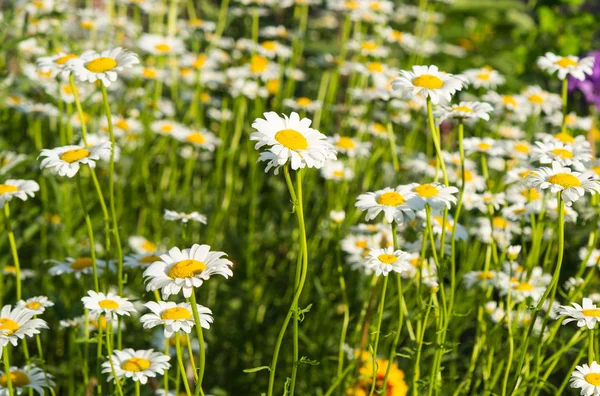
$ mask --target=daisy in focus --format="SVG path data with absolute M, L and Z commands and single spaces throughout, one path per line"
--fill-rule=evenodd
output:
M 389 247 L 384 249 L 375 249 L 370 251 L 366 259 L 366 266 L 375 271 L 376 277 L 381 275 L 386 276 L 393 271 L 399 273 L 408 272 L 411 268 L 410 261 L 412 257 L 409 253 L 399 250 L 394 251 L 393 247 Z
M 146 384 L 149 377 L 152 378 L 164 374 L 164 371 L 170 369 L 170 357 L 160 352 L 155 352 L 151 349 L 147 350 L 135 350 L 128 348 L 123 350 L 115 350 L 110 358 L 114 368 L 115 374 L 118 379 L 126 378 L 130 378 L 134 381 L 138 381 L 142 384 Z M 103 373 L 109 373 L 108 381 L 114 380 L 110 360 L 102 363 Z
M 451 74 L 444 73 L 439 71 L 437 66 L 413 66 L 412 71 L 400 71 L 401 76 L 395 79 L 392 84 L 393 89 L 399 90 L 408 97 L 419 96 L 425 98 L 429 98 L 433 104 L 438 104 L 442 100 L 449 102 L 455 93 L 463 88 L 463 82 Z
M 595 361 L 590 364 L 592 365 L 585 364 L 576 366 L 576 370 L 571 374 L 570 385 L 573 388 L 580 388 L 580 396 L 596 396 L 600 395 L 600 365 Z
M 54 302 L 50 301 L 47 296 L 40 296 L 36 297 L 33 297 L 26 300 L 22 300 L 17 303 L 17 308 L 24 308 L 33 311 L 35 315 L 40 315 L 44 313 L 46 308 L 54 306 Z
M 594 57 L 587 57 L 579 59 L 577 56 L 570 56 L 562 57 L 549 52 L 547 52 L 544 56 L 540 56 L 537 61 L 538 66 L 543 70 L 550 74 L 557 72 L 557 75 L 560 80 L 564 80 L 569 75 L 581 81 L 585 80 L 586 75 L 591 75 L 595 60 Z
M 369 192 L 358 196 L 355 205 L 360 211 L 368 211 L 365 218 L 367 221 L 375 219 L 382 211 L 387 222 L 391 223 L 395 220 L 399 225 L 415 218 L 415 212 L 423 207 L 415 197 L 415 193 L 411 191 L 409 187 L 403 186 L 399 186 L 394 189 L 389 187 L 373 192 Z
M 572 302 L 572 306 L 560 306 L 558 312 L 558 316 L 567 318 L 563 321 L 563 325 L 571 322 L 576 321 L 578 327 L 583 327 L 585 326 L 590 329 L 594 329 L 596 325 L 600 320 L 600 308 L 597 308 L 596 306 L 590 298 L 583 298 L 582 305 Z
M 92 51 L 84 53 L 80 57 L 69 59 L 66 63 L 65 67 L 75 76 L 78 81 L 94 83 L 99 79 L 104 86 L 108 87 L 117 80 L 119 74 L 123 69 L 132 67 L 140 62 L 137 54 L 119 47 L 113 49 L 100 52 L 100 53 Z
M 97 318 L 104 313 L 107 319 L 108 320 L 116 319 L 118 316 L 129 316 L 131 313 L 136 311 L 132 303 L 127 299 L 110 292 L 108 294 L 100 293 L 90 290 L 87 295 L 81 299 L 84 304 L 84 307 L 90 311 L 90 317 Z
M 101 160 L 106 161 L 110 158 L 111 146 L 111 142 L 101 142 L 96 145 L 85 147 L 72 145 L 68 146 L 64 146 L 52 149 L 42 149 L 39 157 L 44 157 L 40 164 L 40 169 L 48 169 L 53 173 L 71 178 L 76 175 L 80 168 L 80 165 L 87 165 L 92 169 L 96 167 L 96 161 Z
M 139 318 L 144 328 L 152 328 L 160 325 L 164 325 L 164 336 L 168 338 L 172 337 L 174 333 L 181 331 L 189 334 L 195 324 L 191 307 L 189 303 L 183 303 L 177 304 L 173 302 L 168 302 L 160 301 L 158 302 L 149 302 L 144 305 L 153 312 L 146 314 Z M 209 329 L 213 319 L 211 310 L 201 305 L 197 304 L 197 308 L 201 325 L 204 329 Z
M 588 173 L 584 173 L 573 171 L 557 162 L 552 162 L 552 168 L 542 167 L 528 175 L 526 181 L 529 186 L 543 190 L 549 189 L 553 193 L 561 192 L 561 196 L 567 206 L 571 206 L 573 202 L 578 201 L 587 191 L 593 194 L 600 193 L 600 183 L 596 181 L 592 180 L 592 175 Z

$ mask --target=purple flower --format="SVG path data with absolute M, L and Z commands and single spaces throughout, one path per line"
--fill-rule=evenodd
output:
M 569 77 L 569 81 L 568 88 L 569 92 L 579 91 L 583 93 L 585 100 L 588 105 L 594 104 L 600 111 L 600 51 L 594 51 L 587 54 L 587 56 L 595 57 L 595 61 L 591 75 L 586 75 L 586 79 L 584 81 L 580 81 L 570 76 Z

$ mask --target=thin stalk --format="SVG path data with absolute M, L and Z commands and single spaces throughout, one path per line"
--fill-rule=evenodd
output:
M 192 394 L 189 386 L 182 354 L 179 334 L 175 334 L 176 343 L 176 347 L 177 359 L 181 376 L 187 396 L 191 396 Z M 201 388 L 197 384 L 198 389 Z
M 10 203 L 6 202 L 4 208 L 6 228 L 8 231 L 8 235 L 11 251 L 12 256 L 15 268 L 16 290 L 17 297 L 16 295 L 17 300 L 21 300 L 21 284 L 20 263 L 16 243 L 12 226 L 10 219 L 10 213 L 9 204 Z
M 205 345 L 204 338 L 199 315 L 197 305 L 195 293 L 193 290 L 190 297 L 190 299 L 197 335 L 199 346 L 198 378 L 194 394 L 196 396 L 200 395 L 204 395 L 202 388 L 202 384 L 204 375 L 205 363 Z
M 88 212 L 81 182 L 80 172 L 77 172 L 76 176 L 76 180 L 78 191 L 79 198 L 84 215 L 87 228 L 88 236 L 90 247 L 90 254 L 92 262 L 93 273 L 94 279 L 94 287 L 96 292 L 99 292 L 99 285 L 97 265 L 95 250 L 95 245 L 93 233 L 93 229 L 91 219 Z

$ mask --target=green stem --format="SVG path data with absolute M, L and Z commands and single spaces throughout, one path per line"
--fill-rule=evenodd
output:
M 20 267 L 20 263 L 18 255 L 17 247 L 12 226 L 10 219 L 10 213 L 9 204 L 10 203 L 6 202 L 4 208 L 5 219 L 6 227 L 8 231 L 8 236 L 15 269 L 16 288 L 17 300 L 21 300 L 21 282 Z
M 368 396 L 373 396 L 375 390 L 377 375 L 377 354 L 380 335 L 382 319 L 383 315 L 388 280 L 388 276 L 384 276 L 384 280 L 383 282 L 380 301 L 379 305 L 378 320 L 377 326 L 375 334 L 375 341 L 373 347 L 372 359 L 373 361 L 373 374 L 371 388 Z
M 588 362 L 590 366 L 595 360 L 594 351 L 594 329 L 589 329 L 588 334 L 589 332 L 588 351 Z
M 94 287 L 96 292 L 99 292 L 99 285 L 97 265 L 95 250 L 95 245 L 93 233 L 92 223 L 86 206 L 86 202 L 83 193 L 83 189 L 81 183 L 81 179 L 80 172 L 77 172 L 76 177 L 79 198 L 84 215 L 87 228 L 88 236 L 90 247 L 90 255 L 92 260 L 92 264 L 94 280 Z
M 190 390 L 183 360 L 182 352 L 180 344 L 180 338 L 178 333 L 175 333 L 177 358 L 181 375 L 186 393 L 187 396 L 191 396 L 192 394 Z M 200 388 L 199 384 L 198 386 L 197 384 L 198 389 Z
M 565 78 L 562 83 L 562 110 L 563 116 L 561 130 L 562 133 L 567 133 L 566 123 L 567 119 L 567 108 L 568 94 L 567 96 L 568 90 L 568 78 L 565 77 Z
M 110 365 L 112 374 L 114 378 L 117 390 L 120 396 L 123 396 L 123 392 L 120 381 L 116 374 L 112 358 L 113 353 L 112 346 L 112 338 L 111 334 L 112 326 L 112 320 L 115 320 L 111 316 L 110 320 L 107 316 L 106 321 L 106 343 L 109 360 Z M 102 326 L 100 319 L 102 318 L 99 315 L 98 320 L 99 326 Z
M 9 356 L 8 345 L 3 346 L 4 363 L 5 369 L 5 373 L 7 380 L 7 386 L 9 393 L 10 396 L 14 396 L 10 367 Z
M 203 380 L 205 365 L 205 345 L 204 338 L 197 306 L 196 298 L 194 290 L 192 292 L 190 298 L 192 309 L 197 335 L 199 346 L 199 354 L 198 373 L 198 377 L 194 394 L 196 396 L 200 395 L 204 395 L 202 388 L 202 384 Z
M 427 108 L 428 120 L 431 133 L 433 141 L 436 151 L 436 155 L 441 167 L 442 172 L 444 180 L 444 184 L 447 186 L 449 185 L 448 178 L 444 161 L 441 150 L 441 144 L 435 124 L 433 116 L 432 105 L 431 100 L 428 96 L 427 101 Z

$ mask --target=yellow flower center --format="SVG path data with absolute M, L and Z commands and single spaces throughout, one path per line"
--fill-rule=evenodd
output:
M 114 124 L 114 126 L 125 131 L 129 131 L 130 127 L 128 122 L 126 120 L 122 119 L 121 119 Z
M 574 60 L 569 58 L 564 57 L 559 60 L 553 63 L 563 68 L 565 68 L 571 66 L 576 66 L 578 65 L 577 61 Z
M 194 68 L 199 69 L 203 67 L 205 65 L 206 61 L 207 58 L 205 54 L 199 54 L 192 65 Z
M 494 228 L 505 228 L 508 226 L 508 222 L 504 219 L 500 217 L 494 217 L 492 220 L 492 224 Z
M 386 192 L 382 194 L 377 198 L 377 203 L 381 205 L 390 206 L 397 206 L 403 204 L 405 201 L 404 197 L 400 194 L 396 192 Z
M 488 81 L 490 80 L 490 73 L 486 72 L 482 72 L 478 74 L 477 77 L 479 80 Z
M 201 92 L 200 98 L 201 102 L 206 104 L 210 102 L 211 98 L 211 97 L 208 93 L 204 92 L 202 94 Z
M 119 308 L 119 305 L 116 301 L 108 299 L 106 299 L 98 302 L 98 304 L 101 308 L 106 309 L 115 309 Z
M 14 387 L 20 388 L 30 384 L 30 380 L 27 374 L 23 372 L 19 371 L 10 371 L 10 377 L 13 388 Z M 0 378 L 0 385 L 6 388 L 8 385 L 8 379 L 6 374 L 3 374 Z
M 354 142 L 351 138 L 347 137 L 340 137 L 340 138 L 336 144 L 337 147 L 344 149 L 352 149 L 355 147 L 355 143 Z
M 530 291 L 534 289 L 534 286 L 531 284 L 527 282 L 519 282 L 514 288 L 515 290 L 522 291 Z
M 367 64 L 367 69 L 372 72 L 380 73 L 383 72 L 383 67 L 382 63 L 378 62 L 371 62 Z
M 592 308 L 590 309 L 584 309 L 581 311 L 584 316 L 593 317 L 600 317 L 600 308 Z
M 382 263 L 390 265 L 396 262 L 398 259 L 395 255 L 391 254 L 382 254 L 378 256 L 379 261 L 383 262 Z
M 490 149 L 492 146 L 491 144 L 487 143 L 480 143 L 476 146 L 481 150 L 486 151 Z
M 339 171 L 333 171 L 333 176 L 336 178 L 340 178 L 340 179 L 344 177 L 344 173 L 345 172 L 337 170 Z
M 65 85 L 62 89 L 64 93 L 64 94 L 68 95 L 72 95 L 73 93 L 73 87 L 72 89 L 71 85 Z M 78 93 L 78 90 L 77 91 Z
M 433 185 L 429 184 L 424 184 L 416 187 L 412 190 L 420 196 L 425 198 L 429 198 L 437 196 L 439 192 L 437 188 Z
M 295 130 L 291 129 L 285 129 L 280 131 L 275 134 L 275 140 L 287 148 L 293 150 L 306 150 L 308 147 L 308 143 L 305 137 L 299 132 Z
M 180 307 L 175 307 L 173 308 L 167 309 L 161 313 L 160 317 L 164 320 L 187 320 L 191 318 L 191 316 L 190 312 L 186 308 Z
M 266 41 L 262 43 L 261 42 L 261 47 L 269 51 L 275 51 L 277 43 L 273 41 Z
M 171 50 L 171 46 L 165 43 L 162 43 L 155 45 L 155 49 L 160 52 L 167 52 Z
M 403 36 L 403 33 L 399 31 L 395 30 L 392 30 L 391 35 L 393 39 L 397 40 L 401 40 Z
M 361 49 L 364 50 L 368 51 L 372 51 L 377 49 L 377 44 L 376 44 L 373 42 L 366 42 L 361 45 Z
M 4 332 L 0 332 L 1 335 L 10 335 L 17 331 L 20 327 L 17 322 L 7 318 L 0 318 L 0 330 Z
M 551 150 L 552 153 L 562 159 L 566 159 L 574 157 L 573 156 L 573 154 L 570 150 L 558 148 L 556 149 Z
M 508 96 L 503 96 L 502 99 L 504 105 L 508 105 L 517 106 L 517 103 L 513 96 L 506 95 Z
M 92 22 L 90 21 L 83 21 L 80 23 L 80 27 L 88 30 L 93 28 L 94 26 Z
M 548 182 L 553 184 L 562 186 L 565 189 L 575 187 L 581 187 L 581 183 L 579 179 L 575 176 L 571 174 L 567 173 L 558 173 L 548 178 Z
M 469 182 L 473 180 L 473 174 L 471 171 L 467 170 L 465 170 L 464 175 L 465 182 Z M 462 172 L 463 171 L 459 170 L 457 172 L 458 177 L 462 179 Z
M 85 257 L 81 257 L 76 259 L 71 263 L 71 269 L 76 270 L 82 270 L 93 266 L 93 262 L 91 258 Z
M 297 99 L 296 102 L 299 106 L 307 106 L 311 105 L 312 101 L 309 98 L 305 97 L 301 97 Z
M 72 59 L 77 58 L 77 56 L 73 54 L 67 54 L 55 60 L 55 63 L 61 65 L 65 64 L 68 60 Z
M 203 144 L 206 140 L 204 136 L 200 133 L 198 132 L 194 132 L 187 136 L 185 140 L 188 142 L 196 144 Z
M 432 75 L 424 74 L 419 76 L 412 81 L 413 85 L 416 86 L 429 89 L 440 89 L 443 85 L 443 81 L 439 77 Z
M 166 124 L 162 126 L 161 129 L 162 132 L 168 134 L 172 132 L 173 128 L 173 126 L 169 124 Z
M 574 143 L 575 139 L 571 136 L 566 133 L 562 132 L 555 135 L 554 136 L 556 139 L 564 143 Z
M 268 81 L 267 81 L 265 85 L 267 89 L 270 94 L 274 94 L 278 92 L 279 90 L 279 80 L 277 79 L 272 79 Z
M 150 79 L 154 79 L 157 77 L 157 73 L 156 70 L 149 68 L 145 68 L 142 73 L 143 77 Z
M 251 57 L 250 65 L 250 69 L 251 73 L 264 73 L 267 68 L 269 62 L 268 62 L 267 58 L 261 56 L 255 55 Z
M 50 77 L 52 73 L 51 71 L 44 72 L 40 71 L 38 71 L 38 76 L 43 77 Z
M 600 386 L 600 373 L 588 373 L 584 378 L 588 383 L 594 386 Z
M 172 279 L 183 278 L 188 278 L 193 277 L 200 274 L 207 268 L 205 264 L 197 260 L 188 259 L 180 261 L 171 267 L 167 275 Z
M 0 184 L 0 194 L 16 192 L 19 190 L 18 187 L 11 185 L 4 184 Z
M 590 169 L 593 171 L 599 176 L 600 176 L 600 165 L 595 165 L 597 166 L 594 166 Z
M 530 201 L 534 201 L 539 199 L 542 197 L 541 196 L 538 191 L 534 188 L 528 188 L 530 189 L 526 189 L 521 192 L 521 195 L 526 198 Z
M 537 173 L 531 170 L 525 170 L 519 173 L 520 178 L 524 179 L 531 175 L 532 176 L 538 175 L 537 174 Z
M 355 246 L 362 249 L 366 249 L 368 245 L 368 242 L 365 240 L 360 240 L 355 242 Z
M 345 3 L 345 7 L 349 9 L 354 10 L 358 8 L 358 3 L 355 1 L 346 1 Z
M 494 278 L 494 274 L 491 272 L 485 271 L 478 274 L 477 277 L 478 280 L 489 280 Z
M 151 362 L 146 359 L 134 357 L 127 360 L 121 366 L 122 369 L 129 372 L 138 372 L 143 371 L 147 369 L 151 366 Z
M 544 99 L 541 95 L 535 94 L 528 96 L 528 100 L 532 103 L 537 104 L 543 104 L 545 100 Z
M 514 145 L 514 149 L 518 152 L 526 154 L 529 153 L 530 149 L 529 145 L 525 143 L 521 142 Z
M 575 123 L 576 119 L 576 117 L 572 115 L 567 115 L 565 119 L 566 123 L 566 124 L 571 125 Z
M 118 66 L 118 65 L 115 59 L 107 57 L 101 57 L 93 60 L 85 64 L 85 68 L 94 73 L 103 73 L 111 70 Z
M 466 106 L 457 106 L 451 109 L 454 111 L 458 111 L 468 113 L 472 113 L 473 111 L 472 109 Z
M 26 304 L 26 308 L 30 309 L 35 310 L 39 309 L 41 307 L 41 303 L 36 301 L 34 301 Z
M 376 132 L 381 133 L 387 133 L 387 129 L 386 128 L 383 124 L 379 123 L 374 123 L 373 126 L 373 128 Z
M 142 257 L 139 261 L 141 263 L 148 264 L 156 262 L 162 260 L 157 256 L 153 255 L 149 255 L 149 256 Z
M 88 157 L 90 153 L 87 149 L 81 148 L 79 149 L 74 149 L 66 151 L 60 155 L 60 159 L 65 162 L 72 163 L 83 159 L 84 158 Z

